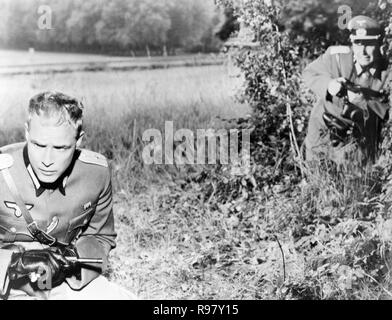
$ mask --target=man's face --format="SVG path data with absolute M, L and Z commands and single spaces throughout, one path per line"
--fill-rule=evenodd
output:
M 352 46 L 355 60 L 362 66 L 360 67 L 365 67 L 373 63 L 375 59 L 375 55 L 377 47 L 377 45 L 373 43 L 359 42 L 354 42 Z
M 75 150 L 80 144 L 82 136 L 76 140 L 76 132 L 75 128 L 66 122 L 60 125 L 56 124 L 57 119 L 34 114 L 31 119 L 29 129 L 26 125 L 26 137 L 28 149 L 28 154 L 31 165 L 38 179 L 45 183 L 53 183 L 62 175 L 69 166 L 72 160 Z

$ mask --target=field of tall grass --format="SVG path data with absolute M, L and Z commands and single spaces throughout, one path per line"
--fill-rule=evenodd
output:
M 181 129 L 219 128 L 228 124 L 221 119 L 243 117 L 250 113 L 249 106 L 234 101 L 235 79 L 229 77 L 225 66 L 221 66 L 181 67 L 155 70 L 58 73 L 52 74 L 0 76 L 0 145 L 24 140 L 23 125 L 28 100 L 32 95 L 45 90 L 62 91 L 82 99 L 85 107 L 85 147 L 104 154 L 111 163 L 114 191 L 114 205 L 115 221 L 118 234 L 117 247 L 111 252 L 111 264 L 106 276 L 137 294 L 142 299 L 388 299 L 392 297 L 389 271 L 391 260 L 392 221 L 388 212 L 392 202 L 392 188 L 388 179 L 389 156 L 377 171 L 364 172 L 356 176 L 348 169 L 342 172 L 321 162 L 315 171 L 304 172 L 304 178 L 298 185 L 288 178 L 284 185 L 267 185 L 250 181 L 251 176 L 234 175 L 212 166 L 145 165 L 141 156 L 145 143 L 141 138 L 145 129 L 154 128 L 164 131 L 165 121 L 174 121 L 174 130 Z M 253 174 L 263 174 L 262 168 Z
M 225 66 L 186 67 L 155 70 L 124 72 L 79 72 L 62 74 L 2 76 L 0 80 L 0 146 L 23 140 L 23 124 L 28 101 L 31 96 L 41 91 L 56 90 L 81 98 L 85 107 L 85 124 L 86 138 L 84 146 L 106 155 L 111 163 L 114 184 L 115 216 L 118 233 L 118 246 L 112 253 L 112 265 L 108 276 L 145 299 L 219 298 L 226 299 L 233 298 L 254 297 L 254 290 L 242 285 L 247 282 L 247 273 L 230 275 L 223 264 L 220 272 L 206 264 L 204 254 L 215 247 L 214 238 L 219 237 L 219 244 L 234 232 L 230 221 L 223 220 L 211 210 L 201 198 L 196 185 L 189 185 L 185 181 L 190 173 L 195 172 L 197 168 L 182 168 L 169 165 L 151 168 L 143 164 L 141 157 L 143 145 L 141 138 L 143 131 L 149 128 L 164 129 L 164 121 L 174 121 L 174 129 L 217 128 L 221 126 L 220 118 L 244 117 L 249 111 L 248 106 L 235 102 L 233 98 L 233 80 L 228 75 Z
M 268 185 L 251 181 L 251 175 L 234 175 L 230 172 L 214 170 L 214 166 L 145 165 L 141 156 L 145 142 L 140 138 L 146 129 L 155 128 L 164 132 L 165 121 L 174 121 L 174 130 L 181 129 L 219 128 L 228 124 L 221 119 L 243 117 L 250 113 L 249 106 L 234 101 L 234 88 L 237 80 L 229 77 L 225 65 L 197 67 L 178 67 L 166 69 L 137 71 L 83 72 L 4 76 L 0 76 L 0 145 L 24 140 L 23 125 L 27 104 L 30 96 L 45 90 L 62 91 L 82 99 L 85 107 L 85 147 L 104 154 L 110 161 L 113 176 L 115 221 L 118 234 L 117 247 L 112 251 L 110 268 L 106 276 L 137 294 L 142 299 L 390 299 L 392 283 L 390 279 L 392 226 L 389 209 L 392 204 L 392 189 L 388 172 L 391 156 L 385 158 L 379 169 L 354 175 L 348 168 L 342 171 L 323 163 L 303 174 L 303 180 L 294 184 L 289 176 L 284 185 Z M 252 174 L 263 174 L 263 167 Z M 308 169 L 305 162 L 301 167 Z

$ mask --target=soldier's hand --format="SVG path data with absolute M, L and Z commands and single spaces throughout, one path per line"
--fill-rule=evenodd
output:
M 330 138 L 332 146 L 335 147 L 339 146 L 340 144 L 344 144 L 346 143 L 349 136 L 350 132 L 352 129 L 349 125 L 342 121 L 338 118 L 331 114 L 327 112 L 323 113 L 323 118 L 324 122 L 329 130 L 330 134 Z
M 328 84 L 328 92 L 333 96 L 337 96 L 343 89 L 343 84 L 346 83 L 347 80 L 345 78 L 341 77 L 340 78 L 336 78 L 331 80 Z
M 79 258 L 79 255 L 75 246 L 71 245 L 68 245 L 68 246 L 61 248 L 58 249 L 58 253 L 59 252 L 65 257 L 74 257 Z
M 16 252 L 12 254 L 11 261 L 8 270 L 11 282 L 27 276 L 32 277 L 29 279 L 37 280 L 41 277 L 44 277 L 46 283 L 51 283 L 52 287 L 59 285 L 65 280 L 65 275 L 62 267 L 68 264 L 67 260 L 59 253 L 54 252 L 49 249 L 44 249 L 40 250 L 30 250 L 23 252 Z M 37 275 L 39 276 L 34 279 Z
M 69 246 L 58 248 L 55 250 L 60 253 L 67 261 L 67 264 L 63 266 L 64 273 L 65 273 L 67 277 L 70 276 L 76 276 L 79 280 L 81 270 L 80 266 L 74 263 L 73 263 L 66 259 L 70 257 L 77 258 L 79 258 L 79 255 L 75 246 L 71 245 L 67 245 Z

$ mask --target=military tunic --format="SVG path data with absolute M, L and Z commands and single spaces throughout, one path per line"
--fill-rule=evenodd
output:
M 387 67 L 386 63 L 379 63 L 369 70 L 367 74 L 367 78 L 364 82 L 361 67 L 354 60 L 353 53 L 350 46 L 333 46 L 328 48 L 326 52 L 317 59 L 311 63 L 304 69 L 303 78 L 305 83 L 317 96 L 318 100 L 313 108 L 311 112 L 307 134 L 305 141 L 306 155 L 306 160 L 314 160 L 319 158 L 325 156 L 339 163 L 344 161 L 346 151 L 350 150 L 350 146 L 339 147 L 333 148 L 331 144 L 328 131 L 322 117 L 325 111 L 327 111 L 342 120 L 343 98 L 332 97 L 327 90 L 329 82 L 333 79 L 343 77 L 354 83 L 378 92 L 382 90 L 386 90 L 389 85 L 392 78 L 391 68 Z M 366 98 L 349 92 L 350 102 L 368 111 L 368 118 L 365 123 L 364 134 L 366 138 L 366 146 L 364 151 L 367 157 L 374 159 L 377 150 L 382 122 L 387 116 L 389 104 L 382 101 L 378 98 Z
M 7 146 L 0 149 L 0 163 L 2 154 L 9 154 L 13 159 L 13 165 L 8 169 L 14 180 L 20 195 L 31 215 L 41 229 L 62 242 L 75 244 L 80 257 L 89 258 L 102 258 L 104 262 L 103 266 L 92 265 L 87 268 L 82 268 L 80 280 L 75 277 L 66 278 L 66 281 L 71 288 L 77 290 L 81 289 L 98 276 L 107 266 L 107 258 L 110 250 L 115 247 L 115 237 L 114 222 L 112 206 L 112 190 L 110 173 L 106 159 L 102 155 L 83 149 L 77 149 L 71 164 L 62 176 L 52 185 L 43 185 L 37 178 L 29 161 L 26 143 L 20 143 Z M 34 239 L 27 229 L 27 225 L 1 173 L 0 175 L 0 248 L 12 243 L 20 244 L 28 249 L 45 247 Z M 5 249 L 0 249 L 0 294 L 5 294 L 8 284 L 7 269 L 12 252 Z

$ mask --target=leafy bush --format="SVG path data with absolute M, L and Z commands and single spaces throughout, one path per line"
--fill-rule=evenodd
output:
M 353 10 L 352 15 L 364 13 L 373 16 L 383 23 L 387 23 L 390 16 L 392 5 L 390 1 L 379 1 L 378 6 L 376 1 L 359 1 L 353 7 L 353 1 L 322 1 L 316 0 L 300 1 L 296 0 L 284 1 L 246 1 L 242 2 L 223 0 L 218 3 L 233 6 L 239 20 L 253 29 L 254 33 L 259 36 L 260 46 L 259 50 L 236 49 L 236 61 L 245 76 L 244 92 L 242 94 L 242 100 L 249 102 L 253 110 L 253 116 L 246 122 L 237 123 L 239 127 L 253 128 L 251 139 L 251 154 L 255 165 L 261 165 L 264 174 L 256 181 L 267 183 L 285 180 L 290 173 L 300 173 L 297 169 L 303 166 L 298 162 L 302 157 L 300 147 L 304 140 L 308 116 L 315 98 L 308 89 L 303 86 L 301 79 L 301 73 L 304 66 L 317 55 L 324 51 L 328 45 L 346 43 L 348 38 L 348 30 L 341 30 L 338 26 L 338 8 L 343 4 L 351 6 Z
M 245 79 L 241 99 L 250 103 L 253 111 L 252 117 L 229 124 L 239 129 L 246 128 L 251 129 L 251 169 L 233 172 L 233 166 L 223 166 L 203 176 L 207 196 L 214 199 L 217 207 L 229 203 L 233 215 L 241 220 L 247 209 L 254 205 L 259 212 L 260 226 L 270 239 L 279 236 L 286 246 L 291 243 L 292 249 L 282 250 L 283 266 L 288 258 L 299 265 L 303 258 L 304 266 L 301 273 L 285 272 L 283 278 L 270 267 L 270 282 L 274 284 L 276 297 L 281 298 L 335 299 L 381 298 L 392 295 L 388 289 L 390 282 L 391 223 L 390 204 L 392 199 L 391 150 L 392 125 L 387 124 L 383 132 L 384 139 L 379 162 L 373 167 L 362 168 L 358 165 L 338 167 L 328 161 L 322 162 L 315 168 L 309 168 L 303 160 L 301 148 L 305 135 L 309 113 L 315 98 L 302 84 L 301 73 L 303 67 L 332 44 L 343 44 L 347 42 L 348 32 L 338 28 L 338 7 L 343 4 L 350 5 L 353 1 L 288 0 L 284 1 L 239 1 L 219 0 L 220 5 L 232 7 L 239 20 L 253 29 L 260 42 L 260 49 L 256 50 L 245 48 L 235 49 L 236 62 L 242 71 Z M 389 42 L 392 28 L 392 1 L 357 1 L 352 15 L 367 14 L 386 24 L 385 53 L 391 58 L 391 46 Z M 257 232 L 257 227 L 253 225 L 253 232 Z

